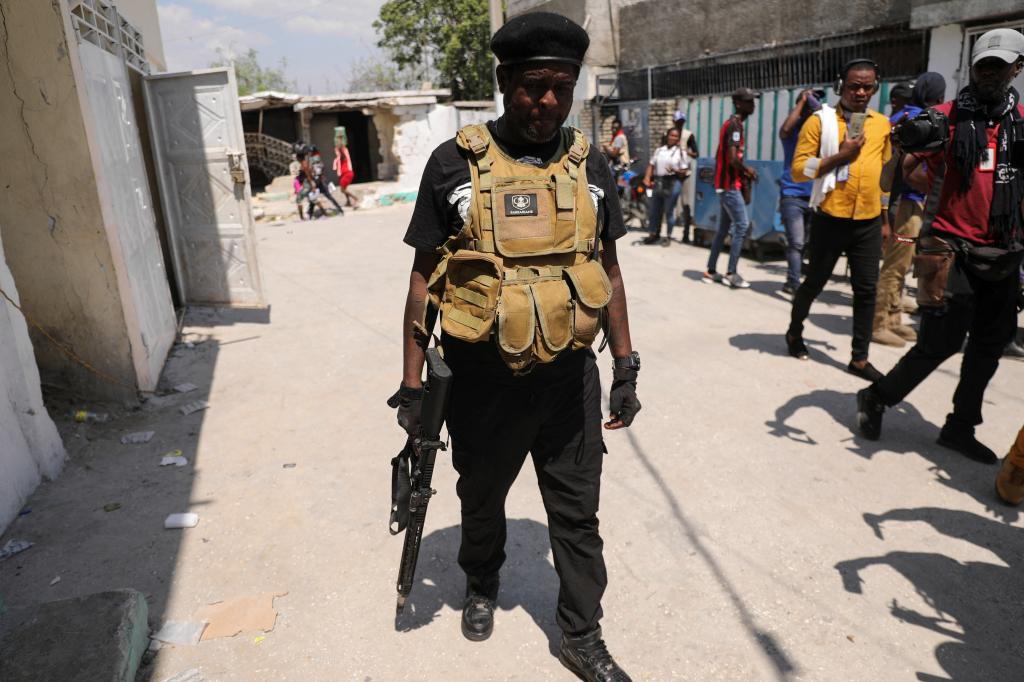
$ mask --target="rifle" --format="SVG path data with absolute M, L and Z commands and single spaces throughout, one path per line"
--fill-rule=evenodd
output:
M 392 504 L 389 531 L 394 535 L 406 530 L 397 583 L 397 596 L 396 618 L 403 612 L 407 598 L 411 591 L 422 538 L 427 507 L 431 496 L 437 492 L 430 488 L 436 452 L 447 449 L 446 444 L 440 440 L 440 431 L 447 413 L 452 373 L 436 348 L 429 348 L 425 351 L 427 374 L 422 405 L 420 434 L 416 437 L 409 437 L 401 453 L 393 459 Z

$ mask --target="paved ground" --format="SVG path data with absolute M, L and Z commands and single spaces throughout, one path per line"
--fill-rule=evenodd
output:
M 148 594 L 152 622 L 187 620 L 200 605 L 240 595 L 282 590 L 277 627 L 260 641 L 255 633 L 160 651 L 140 676 L 157 681 L 196 667 L 207 680 L 571 680 L 552 655 L 556 583 L 535 476 L 527 466 L 509 501 L 509 556 L 493 639 L 472 644 L 459 635 L 458 506 L 448 457 L 441 455 L 411 612 L 396 628 L 393 619 L 395 574 L 401 542 L 386 533 L 389 460 L 404 440 L 384 402 L 400 380 L 398 331 L 411 253 L 399 241 L 411 209 L 397 206 L 318 222 L 259 227 L 262 266 L 272 307 L 268 319 L 240 313 L 192 312 L 183 337 L 199 344 L 175 349 L 163 383 L 196 382 L 199 392 L 152 401 L 137 413 L 120 409 L 111 425 L 62 426 L 74 458 L 58 482 L 44 486 L 6 536 L 34 540 L 38 546 L 0 565 L 0 587 L 9 608 L 108 588 L 133 587 Z M 635 232 L 620 242 L 635 345 L 644 357 L 638 393 L 645 407 L 630 430 L 609 434 L 601 514 L 610 578 L 603 629 L 615 655 L 637 680 L 1000 680 L 1021 679 L 1024 527 L 1018 512 L 995 505 L 991 487 L 995 469 L 974 464 L 933 444 L 953 392 L 959 359 L 953 359 L 886 419 L 882 442 L 869 443 L 854 435 L 854 393 L 864 384 L 843 371 L 849 355 L 849 288 L 838 280 L 815 306 L 806 335 L 814 361 L 801 363 L 786 356 L 781 336 L 790 305 L 774 293 L 782 281 L 780 263 L 741 266 L 754 289 L 740 292 L 698 281 L 707 250 L 679 245 L 643 247 Z M 980 438 L 1000 452 L 1007 450 L 1024 414 L 1024 363 L 1005 362 L 990 388 Z M 188 510 L 201 514 L 198 528 L 162 531 L 165 514 Z M 184 469 L 159 469 L 154 459 L 168 448 L 181 448 L 191 461 Z M 158 432 L 149 446 L 121 446 L 118 435 L 145 427 Z M 209 411 L 181 418 L 174 406 L 197 397 L 210 399 Z M 875 348 L 872 360 L 886 370 L 900 355 L 890 348 Z

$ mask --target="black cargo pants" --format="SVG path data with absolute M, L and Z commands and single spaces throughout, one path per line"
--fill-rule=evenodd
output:
M 470 584 L 477 590 L 496 598 L 496 577 L 505 559 L 506 526 L 505 499 L 529 452 L 532 456 L 547 517 L 555 568 L 560 580 L 556 622 L 568 634 L 581 634 L 596 627 L 602 615 L 600 603 L 607 581 L 597 516 L 604 447 L 601 430 L 600 379 L 594 356 L 589 350 L 574 352 L 552 373 L 545 366 L 523 377 L 502 376 L 497 371 L 460 362 L 453 353 L 449 359 L 454 375 L 448 423 L 453 445 L 453 463 L 459 475 L 457 490 L 462 506 L 462 537 L 458 560 Z
M 982 422 L 982 406 L 985 389 L 995 373 L 1004 348 L 1014 337 L 1017 322 L 1016 299 L 1020 278 L 1016 271 L 1002 281 L 990 282 L 982 279 L 963 266 L 963 256 L 958 255 L 950 274 L 947 290 L 950 298 L 946 309 L 939 314 L 922 309 L 921 324 L 917 342 L 887 375 L 875 383 L 875 390 L 887 406 L 894 406 L 900 402 L 937 367 L 961 349 L 966 338 L 959 383 L 953 397 L 953 412 L 947 416 L 947 424 L 963 430 L 971 430 Z

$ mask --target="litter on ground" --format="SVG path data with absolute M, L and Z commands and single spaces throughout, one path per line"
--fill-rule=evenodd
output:
M 121 437 L 120 442 L 123 444 L 141 444 L 148 443 L 156 433 L 153 431 L 143 431 L 141 432 L 130 433 Z
M 195 513 L 175 513 L 167 516 L 164 523 L 165 529 L 175 529 L 195 527 L 199 521 L 199 515 Z
M 208 401 L 198 400 L 186 404 L 179 408 L 180 413 L 185 416 L 187 416 L 193 413 L 207 409 L 209 405 Z
M 0 561 L 5 560 L 19 553 L 28 549 L 35 544 L 31 542 L 22 540 L 10 539 L 0 550 Z
M 225 601 L 215 603 L 202 607 L 193 616 L 198 620 L 206 621 L 208 625 L 202 636 L 202 641 L 223 637 L 233 637 L 241 632 L 252 631 L 270 632 L 276 624 L 277 613 L 273 605 L 274 598 L 286 596 L 288 592 L 270 592 L 261 594 L 240 597 Z

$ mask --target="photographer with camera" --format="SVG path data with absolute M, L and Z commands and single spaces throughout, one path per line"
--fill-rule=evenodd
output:
M 928 191 L 928 181 L 925 168 L 920 164 L 917 156 L 900 151 L 894 160 L 896 167 L 891 186 L 890 220 L 893 226 L 893 236 L 884 247 L 882 264 L 878 280 L 872 338 L 873 342 L 901 348 L 908 342 L 916 342 L 917 335 L 913 328 L 903 323 L 902 301 L 905 278 L 911 267 L 915 241 L 919 234 L 923 220 L 925 197 Z M 903 105 L 890 116 L 890 122 L 895 125 L 915 117 L 925 109 L 939 104 L 943 101 L 946 85 L 944 77 L 937 72 L 925 72 L 918 77 L 910 93 L 909 103 Z
M 997 369 L 1000 356 L 1015 332 L 1024 222 L 1024 110 L 1011 83 L 1024 67 L 1024 35 L 1014 30 L 998 29 L 982 34 L 972 49 L 970 81 L 957 97 L 901 125 L 894 134 L 903 151 L 916 154 L 926 163 L 931 184 L 915 261 L 922 321 L 917 343 L 888 374 L 857 394 L 858 426 L 864 438 L 879 439 L 884 408 L 898 404 L 939 365 L 958 351 L 968 337 L 952 407 L 937 442 L 979 462 L 996 464 L 996 454 L 975 438 L 975 427 L 982 422 L 981 410 L 985 388 Z

